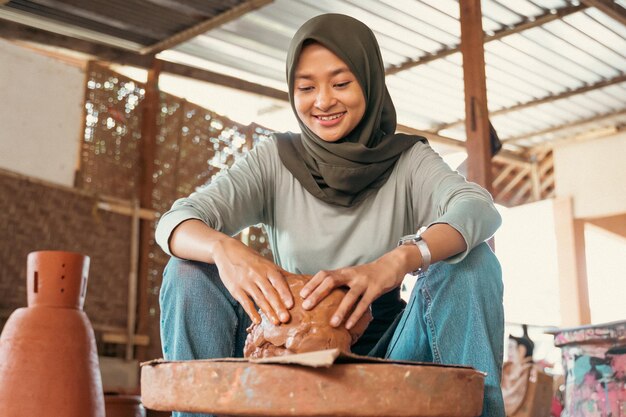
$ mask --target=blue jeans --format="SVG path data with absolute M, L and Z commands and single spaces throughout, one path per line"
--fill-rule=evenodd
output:
M 483 243 L 470 252 L 467 257 L 457 264 L 438 263 L 431 266 L 427 274 L 417 281 L 408 304 L 384 333 L 375 336 L 379 341 L 369 354 L 390 359 L 468 365 L 486 373 L 483 417 L 505 417 L 500 384 L 504 340 L 503 288 L 499 263 L 487 244 Z M 160 295 L 161 315 L 161 336 L 164 358 L 168 360 L 185 360 L 224 357 L 241 357 L 250 320 L 243 309 L 222 284 L 216 266 L 172 258 L 165 269 Z M 174 413 L 174 416 L 202 416 L 202 414 Z

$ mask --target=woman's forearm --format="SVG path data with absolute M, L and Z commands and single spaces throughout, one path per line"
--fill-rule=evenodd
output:
M 176 256 L 180 258 L 208 263 L 215 263 L 215 254 L 216 244 L 228 239 L 233 239 L 232 237 L 213 229 L 200 220 L 194 219 L 190 219 L 179 224 L 173 231 L 170 237 L 169 242 L 170 251 Z
M 442 223 L 430 226 L 422 235 L 423 240 L 427 243 L 431 256 L 431 264 L 448 258 L 466 250 L 467 246 L 463 237 L 456 229 L 447 224 Z M 384 255 L 379 259 L 390 261 L 397 266 L 398 274 L 403 276 L 406 274 L 416 270 L 422 266 L 422 260 L 421 253 L 416 245 L 401 245 Z

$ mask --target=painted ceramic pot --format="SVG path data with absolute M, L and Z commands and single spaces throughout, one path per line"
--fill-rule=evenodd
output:
M 555 338 L 555 345 L 562 349 L 563 364 L 565 372 L 565 390 L 564 394 L 565 406 L 561 416 L 566 417 L 599 417 L 624 416 L 626 401 L 626 321 L 615 322 L 556 330 L 552 332 Z
M 0 336 L 0 409 L 3 415 L 15 417 L 53 415 L 68 417 L 105 417 L 105 412 L 103 392 L 94 333 L 89 320 L 83 310 L 90 258 L 77 253 L 54 251 L 42 251 L 29 253 L 27 264 L 27 289 L 28 307 L 15 310 L 7 322 Z

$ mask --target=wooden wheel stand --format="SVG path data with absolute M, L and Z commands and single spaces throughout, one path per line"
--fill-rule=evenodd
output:
M 481 414 L 484 388 L 484 374 L 468 367 L 452 366 L 407 362 L 395 362 L 342 354 L 335 350 L 330 350 L 281 358 L 266 359 L 253 362 L 242 359 L 228 359 L 167 362 L 159 360 L 142 364 L 141 386 L 143 404 L 148 408 L 165 411 L 179 411 L 211 413 L 223 416 L 331 416 L 360 417 L 376 416 L 397 417 L 474 417 Z

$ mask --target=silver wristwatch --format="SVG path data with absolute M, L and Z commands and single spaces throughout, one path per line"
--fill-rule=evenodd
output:
M 420 276 L 424 274 L 428 269 L 430 265 L 431 261 L 431 254 L 427 244 L 423 239 L 421 235 L 428 228 L 422 227 L 413 235 L 407 235 L 402 237 L 398 242 L 398 246 L 410 244 L 416 245 L 419 250 L 421 254 L 422 260 L 422 265 L 416 270 L 410 273 L 415 276 Z

